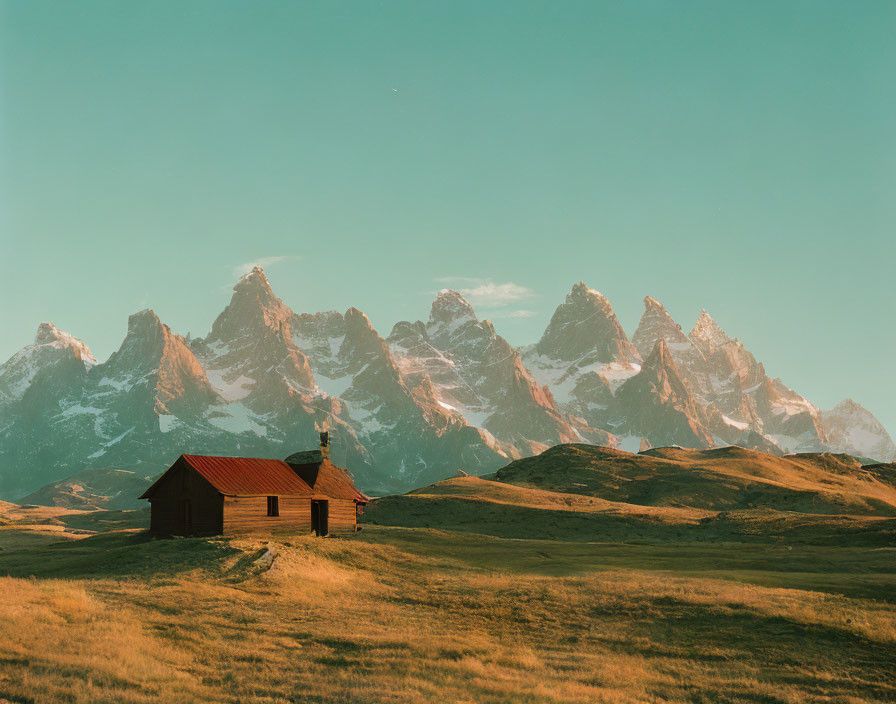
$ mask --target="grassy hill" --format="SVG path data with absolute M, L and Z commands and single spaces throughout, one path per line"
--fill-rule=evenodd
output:
M 19 503 L 80 509 L 126 510 L 140 508 L 142 504 L 137 498 L 147 489 L 158 476 L 158 470 L 153 467 L 143 471 L 109 468 L 89 469 L 59 481 L 49 484 L 21 499 Z
M 721 510 L 763 508 L 822 514 L 842 514 L 896 516 L 896 468 L 892 465 L 877 465 L 866 468 L 849 455 L 805 454 L 780 457 L 757 451 L 734 447 L 705 450 L 662 448 L 635 454 L 598 446 L 570 444 L 554 447 L 537 456 L 516 461 L 498 471 L 494 478 L 500 482 L 555 491 L 595 496 L 614 501 L 643 505 L 691 507 Z
M 590 542 L 594 541 L 709 542 L 747 542 L 826 545 L 896 546 L 896 517 L 811 514 L 763 509 L 724 511 L 629 504 L 580 495 L 514 486 L 478 478 L 467 477 L 446 480 L 408 494 L 377 499 L 366 510 L 362 519 L 365 524 L 434 528 L 480 533 L 508 538 L 543 539 Z
M 573 444 L 554 447 L 537 456 L 513 462 L 489 478 L 464 477 L 446 480 L 401 496 L 384 497 L 370 504 L 362 517 L 365 523 L 411 527 L 434 527 L 514 538 L 578 541 L 729 542 L 830 545 L 896 546 L 896 491 L 892 464 L 864 467 L 850 456 L 825 454 L 779 457 L 738 447 L 704 451 L 666 448 L 635 454 L 603 447 Z

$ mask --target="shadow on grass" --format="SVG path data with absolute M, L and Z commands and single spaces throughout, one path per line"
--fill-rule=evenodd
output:
M 711 664 L 720 672 L 730 667 L 773 668 L 776 682 L 794 687 L 821 700 L 853 701 L 852 697 L 872 698 L 876 701 L 895 701 L 896 695 L 895 658 L 890 642 L 877 641 L 838 626 L 804 622 L 782 615 L 764 614 L 752 609 L 734 612 L 708 608 L 666 597 L 644 601 L 643 611 L 629 614 L 636 622 L 644 624 L 650 638 L 633 640 L 622 638 L 603 641 L 615 650 L 652 659 L 674 659 Z M 694 701 L 719 702 L 771 701 L 778 702 L 789 701 L 772 696 L 768 698 L 747 688 L 712 693 L 704 684 Z M 654 693 L 661 697 L 671 697 L 675 691 L 659 689 Z M 661 608 L 661 618 L 656 615 L 656 608 Z
M 97 532 L 106 532 L 115 530 L 136 529 L 148 529 L 150 524 L 150 512 L 148 508 L 138 510 L 120 511 L 94 511 L 60 516 L 59 521 L 68 527 L 81 530 L 89 530 Z
M 578 576 L 606 570 L 631 569 L 687 576 L 703 576 L 771 587 L 805 589 L 896 603 L 896 548 L 882 548 L 798 545 L 794 546 L 728 542 L 668 543 L 638 542 L 569 542 L 554 540 L 509 539 L 469 532 L 369 525 L 352 540 L 391 545 L 409 553 L 437 561 L 443 569 L 499 571 L 557 577 Z
M 217 569 L 221 560 L 238 552 L 224 542 L 202 538 L 158 539 L 144 532 L 109 532 L 78 540 L 67 540 L 9 550 L 0 551 L 0 576 L 48 578 L 120 578 L 138 576 L 172 575 L 198 569 Z

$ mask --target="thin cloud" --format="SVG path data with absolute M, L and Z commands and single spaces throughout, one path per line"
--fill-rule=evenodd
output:
M 264 269 L 281 262 L 298 260 L 299 256 L 287 255 L 264 257 L 235 266 L 232 271 L 234 277 L 241 277 L 248 274 L 256 265 Z
M 490 279 L 479 279 L 467 277 L 443 277 L 435 280 L 441 283 L 448 283 L 461 284 L 457 291 L 474 306 L 491 307 L 502 307 L 525 300 L 533 298 L 536 294 L 531 289 L 513 282 L 497 283 Z
M 521 310 L 516 310 L 500 316 L 498 317 L 507 318 L 522 319 L 526 318 L 530 318 L 536 316 L 537 312 L 532 310 L 520 309 Z

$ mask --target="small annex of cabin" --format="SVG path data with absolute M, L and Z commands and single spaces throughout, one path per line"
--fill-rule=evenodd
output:
M 151 508 L 151 530 L 154 534 L 184 536 L 288 531 L 293 532 L 312 532 L 318 535 L 339 535 L 357 531 L 357 518 L 368 497 L 358 490 L 347 471 L 331 463 L 327 451 L 311 451 L 290 456 L 287 460 L 207 456 L 184 454 L 139 498 L 149 500 Z M 322 433 L 322 448 L 329 439 Z

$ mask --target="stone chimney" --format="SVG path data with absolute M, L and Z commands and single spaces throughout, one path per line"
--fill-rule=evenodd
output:
M 322 459 L 329 460 L 330 454 L 329 431 L 323 431 L 319 433 L 320 437 L 320 451 Z

